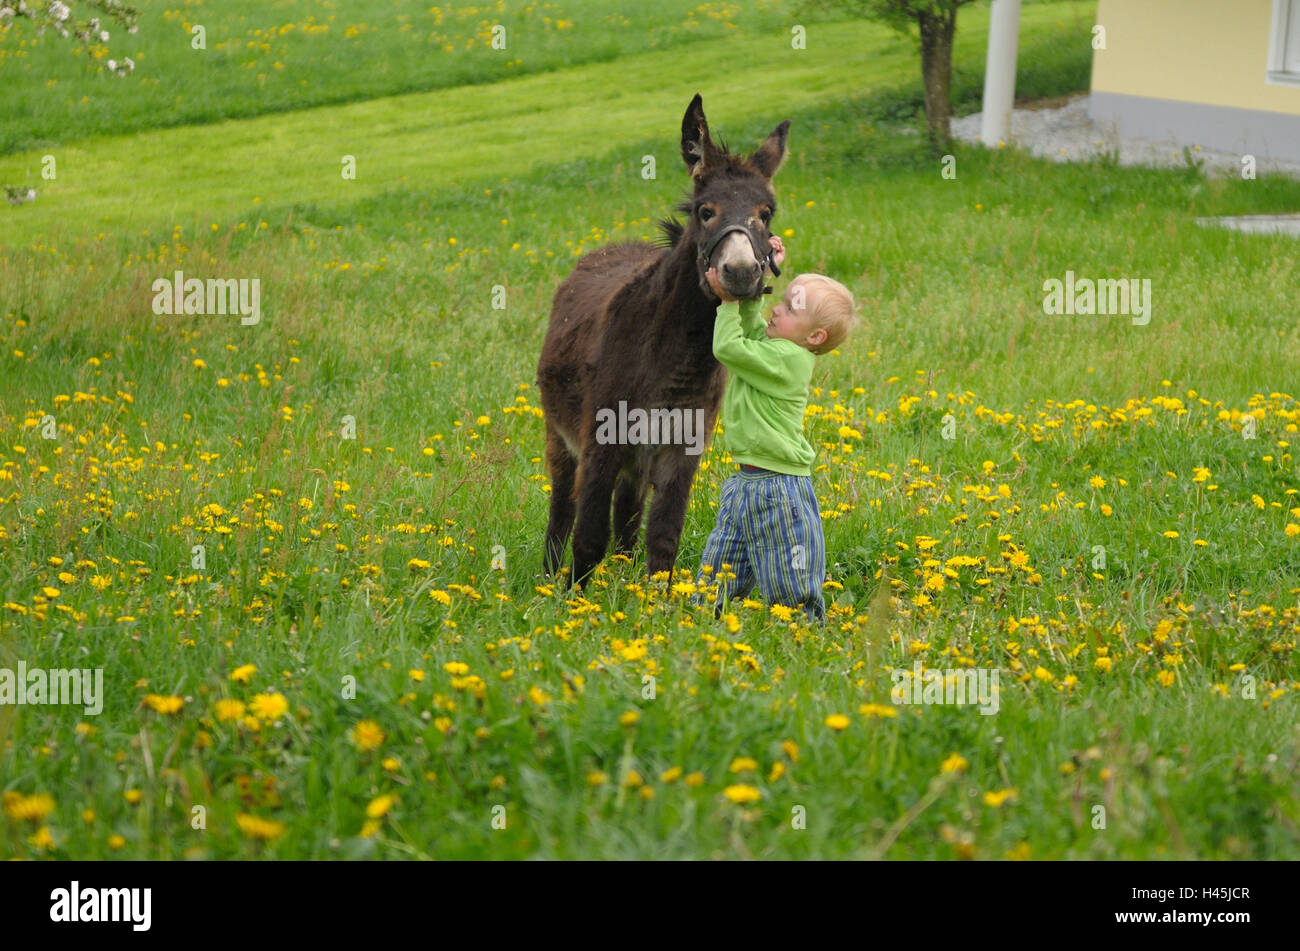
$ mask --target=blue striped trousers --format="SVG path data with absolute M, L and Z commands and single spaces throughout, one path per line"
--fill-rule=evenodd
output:
M 730 597 L 747 597 L 757 583 L 766 602 L 802 608 L 811 620 L 823 621 L 826 613 L 821 587 L 825 578 L 825 544 L 819 508 L 810 476 L 794 476 L 763 470 L 741 469 L 723 484 L 716 523 L 705 545 L 698 581 L 699 586 L 718 584 L 715 614 L 721 613 Z

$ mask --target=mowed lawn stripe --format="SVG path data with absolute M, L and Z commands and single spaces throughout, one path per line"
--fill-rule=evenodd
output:
M 305 203 L 334 207 L 393 189 L 451 189 L 468 178 L 489 179 L 522 175 L 542 164 L 612 154 L 624 143 L 641 142 L 655 128 L 663 131 L 664 147 L 656 157 L 663 172 L 676 158 L 676 128 L 689 97 L 700 90 L 713 124 L 737 149 L 754 147 L 738 133 L 745 123 L 779 120 L 819 102 L 897 82 L 897 77 L 919 71 L 914 44 L 879 24 L 853 22 L 809 25 L 806 50 L 792 50 L 789 36 L 705 43 L 496 83 L 420 93 L 208 125 L 153 131 L 133 136 L 92 139 L 58 150 L 58 180 L 40 183 L 38 202 L 5 215 L 2 242 L 17 246 L 180 225 L 208 225 L 254 211 Z M 965 63 L 982 62 L 988 14 L 974 9 L 963 14 L 956 59 Z M 1051 34 L 1074 9 L 1029 6 L 1022 14 L 1022 41 Z M 40 152 L 0 159 L 0 181 L 25 181 L 40 172 Z M 344 180 L 341 173 L 345 154 L 356 158 L 356 180 Z

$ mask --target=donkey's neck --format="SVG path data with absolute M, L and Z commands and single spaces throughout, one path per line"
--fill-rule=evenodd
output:
M 707 335 L 711 339 L 718 301 L 708 296 L 700 285 L 694 251 L 694 242 L 683 238 L 660 259 L 656 266 L 661 284 L 660 304 L 655 315 L 655 321 L 664 331 L 693 336 Z

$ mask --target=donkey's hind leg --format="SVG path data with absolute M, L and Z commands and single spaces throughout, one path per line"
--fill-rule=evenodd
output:
M 563 439 L 553 427 L 547 426 L 546 462 L 551 481 L 550 512 L 545 536 L 544 571 L 551 575 L 557 574 L 563 566 L 566 546 L 574 522 L 575 512 L 574 487 L 578 462 L 570 452 Z
M 632 558 L 638 542 L 648 487 L 648 482 L 641 473 L 624 471 L 620 474 L 615 490 L 613 504 L 614 526 L 616 543 L 615 552 Z

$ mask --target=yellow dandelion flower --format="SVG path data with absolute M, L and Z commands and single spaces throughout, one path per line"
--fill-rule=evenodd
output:
M 740 757 L 733 760 L 729 768 L 731 773 L 750 772 L 758 771 L 758 764 L 754 759 L 747 757 Z
M 724 796 L 733 803 L 740 804 L 746 804 L 754 802 L 761 798 L 761 792 L 754 786 L 743 784 L 736 784 L 726 787 L 723 791 Z
M 986 791 L 983 795 L 983 800 L 986 805 L 994 808 L 998 808 L 1009 799 L 1013 800 L 1019 797 L 1015 788 L 1005 788 L 997 791 Z
M 366 814 L 368 818 L 373 819 L 381 818 L 388 813 L 397 800 L 396 796 L 389 794 L 384 794 L 373 799 L 366 807 Z
M 958 772 L 967 770 L 970 767 L 968 761 L 958 753 L 952 753 L 941 765 L 941 771 L 946 773 L 951 772 Z
M 28 797 L 16 792 L 9 792 L 4 795 L 3 804 L 4 813 L 12 820 L 38 822 L 45 819 L 55 808 L 55 802 L 52 796 L 46 793 L 38 793 Z
M 236 823 L 240 830 L 246 837 L 268 841 L 273 840 L 284 834 L 286 827 L 284 823 L 276 820 L 269 820 L 241 812 L 236 818 Z
M 836 731 L 841 731 L 847 728 L 850 722 L 848 717 L 842 714 L 833 714 L 826 717 L 824 725 Z
M 253 715 L 265 722 L 274 721 L 286 713 L 289 707 L 287 699 L 278 693 L 265 693 L 256 695 L 252 700 L 250 708 Z
M 385 741 L 385 733 L 378 723 L 370 718 L 357 723 L 352 730 L 352 738 L 354 743 L 364 752 L 374 751 Z
M 143 699 L 144 704 L 159 713 L 167 715 L 178 713 L 184 705 L 184 701 L 181 697 L 152 694 L 148 694 Z
M 244 684 L 248 684 L 258 668 L 253 664 L 246 664 L 235 669 L 230 675 L 230 680 Z
M 245 704 L 237 699 L 221 699 L 215 706 L 215 714 L 219 722 L 225 722 L 242 718 L 245 714 Z
M 880 704 L 869 703 L 861 705 L 858 709 L 859 713 L 868 717 L 887 718 L 895 718 L 899 715 L 894 707 Z

